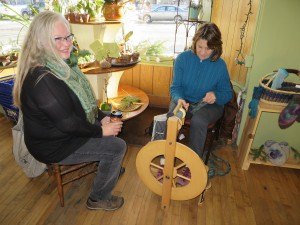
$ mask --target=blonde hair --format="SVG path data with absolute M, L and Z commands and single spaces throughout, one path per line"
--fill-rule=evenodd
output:
M 46 61 L 50 61 L 56 64 L 66 72 L 66 80 L 70 75 L 70 69 L 63 59 L 59 55 L 56 50 L 55 42 L 52 35 L 53 30 L 56 22 L 60 21 L 64 23 L 70 31 L 70 28 L 67 20 L 61 15 L 57 13 L 49 11 L 45 11 L 38 14 L 33 20 L 30 25 L 27 33 L 24 40 L 18 62 L 16 78 L 15 79 L 13 93 L 14 105 L 20 108 L 21 106 L 21 94 L 23 83 L 31 69 L 40 66 L 45 66 Z M 56 76 L 53 72 L 52 75 Z

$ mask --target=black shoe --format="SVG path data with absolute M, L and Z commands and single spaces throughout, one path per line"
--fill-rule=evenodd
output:
M 104 200 L 94 201 L 89 198 L 88 199 L 86 205 L 88 209 L 94 210 L 101 209 L 107 211 L 111 211 L 116 210 L 120 208 L 121 208 L 124 203 L 124 201 L 123 197 L 115 196 L 113 195 L 109 198 L 111 199 Z

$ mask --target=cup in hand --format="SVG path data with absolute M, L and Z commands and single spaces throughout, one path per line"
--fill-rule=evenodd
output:
M 113 122 L 120 122 L 122 119 L 122 112 L 120 111 L 112 111 L 110 115 L 110 121 Z

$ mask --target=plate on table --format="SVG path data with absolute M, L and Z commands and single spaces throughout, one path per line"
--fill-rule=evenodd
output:
M 85 68 L 93 64 L 95 61 L 91 61 L 93 62 L 88 62 L 80 64 L 78 64 L 78 66 L 80 69 Z
M 139 102 L 135 102 L 128 105 L 126 105 L 122 104 L 120 100 L 112 100 L 112 104 L 114 108 L 120 111 L 125 112 L 131 112 L 136 110 L 140 108 L 144 103 Z
M 124 67 L 134 65 L 138 63 L 139 61 L 140 63 L 140 60 L 128 62 L 128 63 L 121 62 L 117 62 L 116 59 L 113 59 L 111 63 L 112 66 L 119 67 Z

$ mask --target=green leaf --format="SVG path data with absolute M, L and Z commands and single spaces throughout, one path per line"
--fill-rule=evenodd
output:
M 127 33 L 124 38 L 124 41 L 127 42 L 133 34 L 133 31 L 131 31 Z

